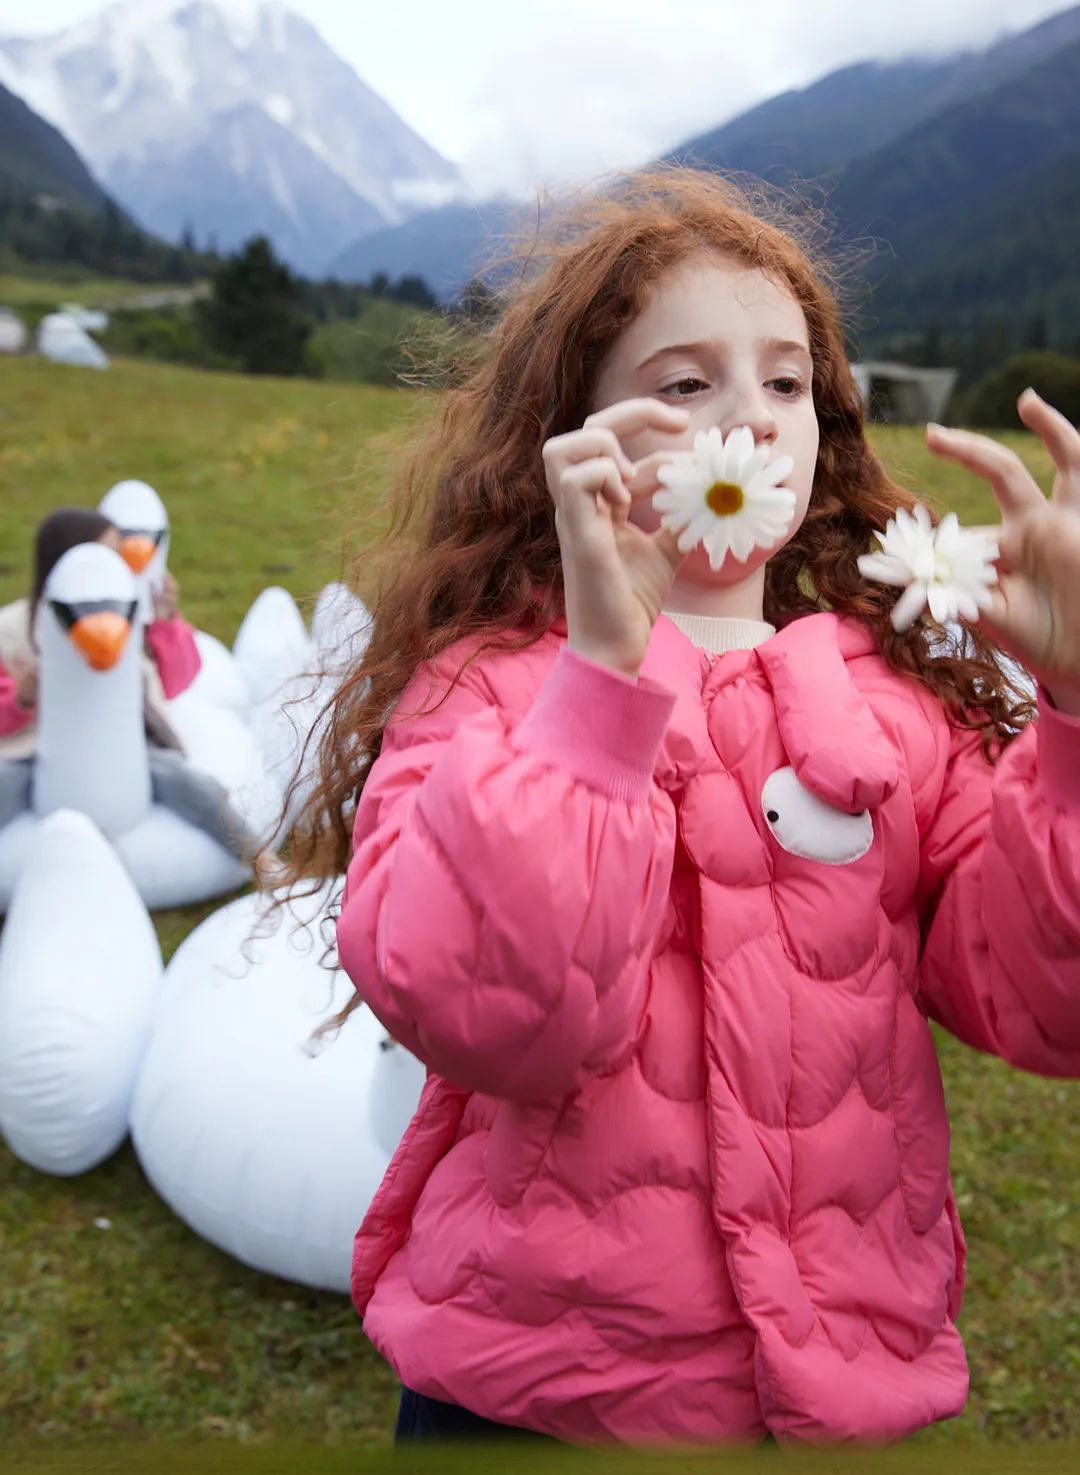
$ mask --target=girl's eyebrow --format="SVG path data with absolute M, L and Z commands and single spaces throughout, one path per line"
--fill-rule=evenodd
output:
M 664 356 L 679 354 L 700 355 L 716 350 L 717 344 L 702 341 L 668 345 L 657 350 L 638 365 L 639 372 Z M 794 340 L 769 339 L 761 341 L 761 347 L 768 352 L 779 354 L 788 353 L 797 355 L 803 359 L 808 367 L 812 368 L 812 358 L 807 346 Z

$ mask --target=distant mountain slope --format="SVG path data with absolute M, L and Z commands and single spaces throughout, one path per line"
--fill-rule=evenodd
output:
M 820 181 L 841 227 L 851 237 L 873 232 L 898 254 L 881 258 L 876 276 L 900 284 L 895 299 L 881 298 L 881 311 L 912 302 L 901 273 L 920 268 L 936 237 L 962 238 L 964 251 L 981 246 L 962 234 L 963 212 L 973 209 L 984 185 L 991 196 L 1005 191 L 1003 178 L 1026 148 L 1035 171 L 1055 158 L 1075 137 L 1075 101 L 1080 95 L 1080 5 L 1020 33 L 1010 35 L 985 50 L 941 58 L 865 63 L 835 71 L 802 91 L 785 93 L 674 149 L 668 157 L 783 182 L 793 177 Z M 375 272 L 421 272 L 443 298 L 453 297 L 492 254 L 491 230 L 506 232 L 514 218 L 526 219 L 526 206 L 516 218 L 512 207 L 486 205 L 424 212 L 401 225 L 371 233 L 336 256 L 331 269 L 347 279 L 366 280 Z M 1009 215 L 985 214 L 987 232 L 1009 232 Z M 995 252 L 1002 243 L 988 238 L 980 244 Z M 1064 250 L 1054 255 L 1061 269 Z
M 896 63 L 861 62 L 830 74 L 805 89 L 790 91 L 763 103 L 714 130 L 686 141 L 665 157 L 671 161 L 693 163 L 725 171 L 744 172 L 779 184 L 793 177 L 815 179 L 888 142 L 934 112 L 942 95 L 950 91 L 963 67 L 963 58 L 937 61 L 915 60 Z
M 119 159 L 113 167 L 110 179 L 120 199 L 139 199 L 141 219 L 153 221 L 156 232 L 174 241 L 195 221 L 210 229 L 219 250 L 233 252 L 252 236 L 254 221 L 287 261 L 304 263 L 319 275 L 334 244 L 380 226 L 384 219 L 374 205 L 356 195 L 339 177 L 263 111 L 245 105 L 218 117 L 213 138 L 197 138 L 186 152 L 177 152 L 166 171 L 151 159 Z M 311 236 L 317 226 L 317 243 Z
M 865 62 L 834 71 L 806 88 L 772 98 L 718 128 L 681 143 L 668 157 L 696 161 L 717 169 L 743 171 L 780 184 L 792 177 L 811 179 L 834 173 L 854 160 L 871 155 L 945 109 L 989 91 L 1080 40 L 1080 5 L 1020 33 L 1008 36 L 986 50 L 933 59 L 910 58 L 894 62 Z
M 107 196 L 75 150 L 60 133 L 6 88 L 0 84 L 0 192 L 17 195 L 45 195 L 94 210 L 104 207 Z
M 1080 40 L 989 92 L 947 108 L 884 147 L 848 166 L 831 197 L 831 207 L 849 229 L 883 235 L 900 257 L 918 255 L 981 202 L 999 197 L 1015 180 L 1054 163 L 1072 150 L 1080 136 Z
M 525 220 L 527 206 L 496 201 L 475 205 L 456 204 L 424 212 L 401 225 L 372 232 L 339 254 L 330 264 L 330 274 L 347 281 L 365 282 L 381 270 L 394 277 L 410 274 L 420 275 L 442 301 L 456 297 L 468 281 L 498 253 L 500 241 Z
M 1070 299 L 1067 284 L 1080 278 L 1080 191 L 1077 186 L 1077 150 L 1080 145 L 1080 43 L 1076 42 L 981 96 L 954 105 L 846 170 L 829 202 L 847 234 L 874 236 L 888 247 L 872 268 L 878 330 L 924 324 L 931 315 L 956 325 L 991 310 L 1013 315 L 1048 311 L 1052 298 L 1059 304 L 1054 316 L 1055 337 L 1080 331 L 1080 292 Z
M 876 340 L 918 332 L 931 323 L 952 334 L 970 332 L 982 319 L 995 318 L 1013 326 L 1014 335 L 1040 316 L 1045 322 L 1048 340 L 1056 347 L 1080 354 L 1080 143 L 1050 163 L 1023 173 L 999 193 L 946 218 L 918 253 L 910 252 L 880 274 L 866 335 Z
M 178 212 L 171 202 L 183 198 L 184 220 L 202 241 L 212 234 L 225 246 L 264 231 L 299 269 L 318 275 L 331 257 L 372 225 L 399 222 L 417 210 L 464 193 L 458 170 L 425 142 L 328 46 L 310 23 L 277 0 L 124 0 L 52 36 L 0 39 L 0 71 L 9 86 L 58 128 L 82 153 L 107 189 L 148 228 L 176 238 Z

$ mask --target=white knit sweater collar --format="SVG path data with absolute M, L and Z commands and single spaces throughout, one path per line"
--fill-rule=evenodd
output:
M 695 646 L 710 654 L 718 654 L 737 649 L 750 649 L 764 642 L 776 633 L 775 627 L 767 622 L 743 618 L 717 617 L 664 611 L 665 616 L 682 631 Z

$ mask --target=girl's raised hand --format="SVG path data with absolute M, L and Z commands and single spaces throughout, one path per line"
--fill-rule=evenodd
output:
M 1080 717 L 1080 432 L 1032 390 L 1026 390 L 1017 403 L 1021 419 L 1044 443 L 1058 469 L 1049 501 L 1014 451 L 983 435 L 928 425 L 928 447 L 935 454 L 959 463 L 990 481 L 1002 514 L 1002 527 L 996 531 L 1000 549 L 998 586 L 992 591 L 992 604 L 978 621 L 992 638 L 1031 672 L 1062 710 Z
M 664 528 L 648 533 L 627 520 L 632 500 L 655 490 L 655 469 L 666 457 L 656 452 L 636 463 L 629 461 L 619 439 L 648 429 L 677 436 L 689 425 L 689 411 L 651 399 L 626 400 L 589 416 L 581 429 L 549 439 L 542 448 L 547 484 L 555 506 L 565 588 L 569 646 L 586 657 L 636 679 L 653 629 L 684 555 L 678 552 L 676 536 Z

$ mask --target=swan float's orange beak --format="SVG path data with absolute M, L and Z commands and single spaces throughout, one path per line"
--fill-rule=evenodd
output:
M 134 574 L 141 574 L 149 564 L 153 557 L 157 546 L 154 539 L 144 534 L 132 533 L 124 536 L 121 541 L 119 551 L 122 557 Z
M 114 668 L 122 654 L 131 631 L 131 622 L 121 614 L 114 611 L 99 611 L 79 617 L 69 629 L 69 638 L 92 669 L 96 671 L 105 671 Z

